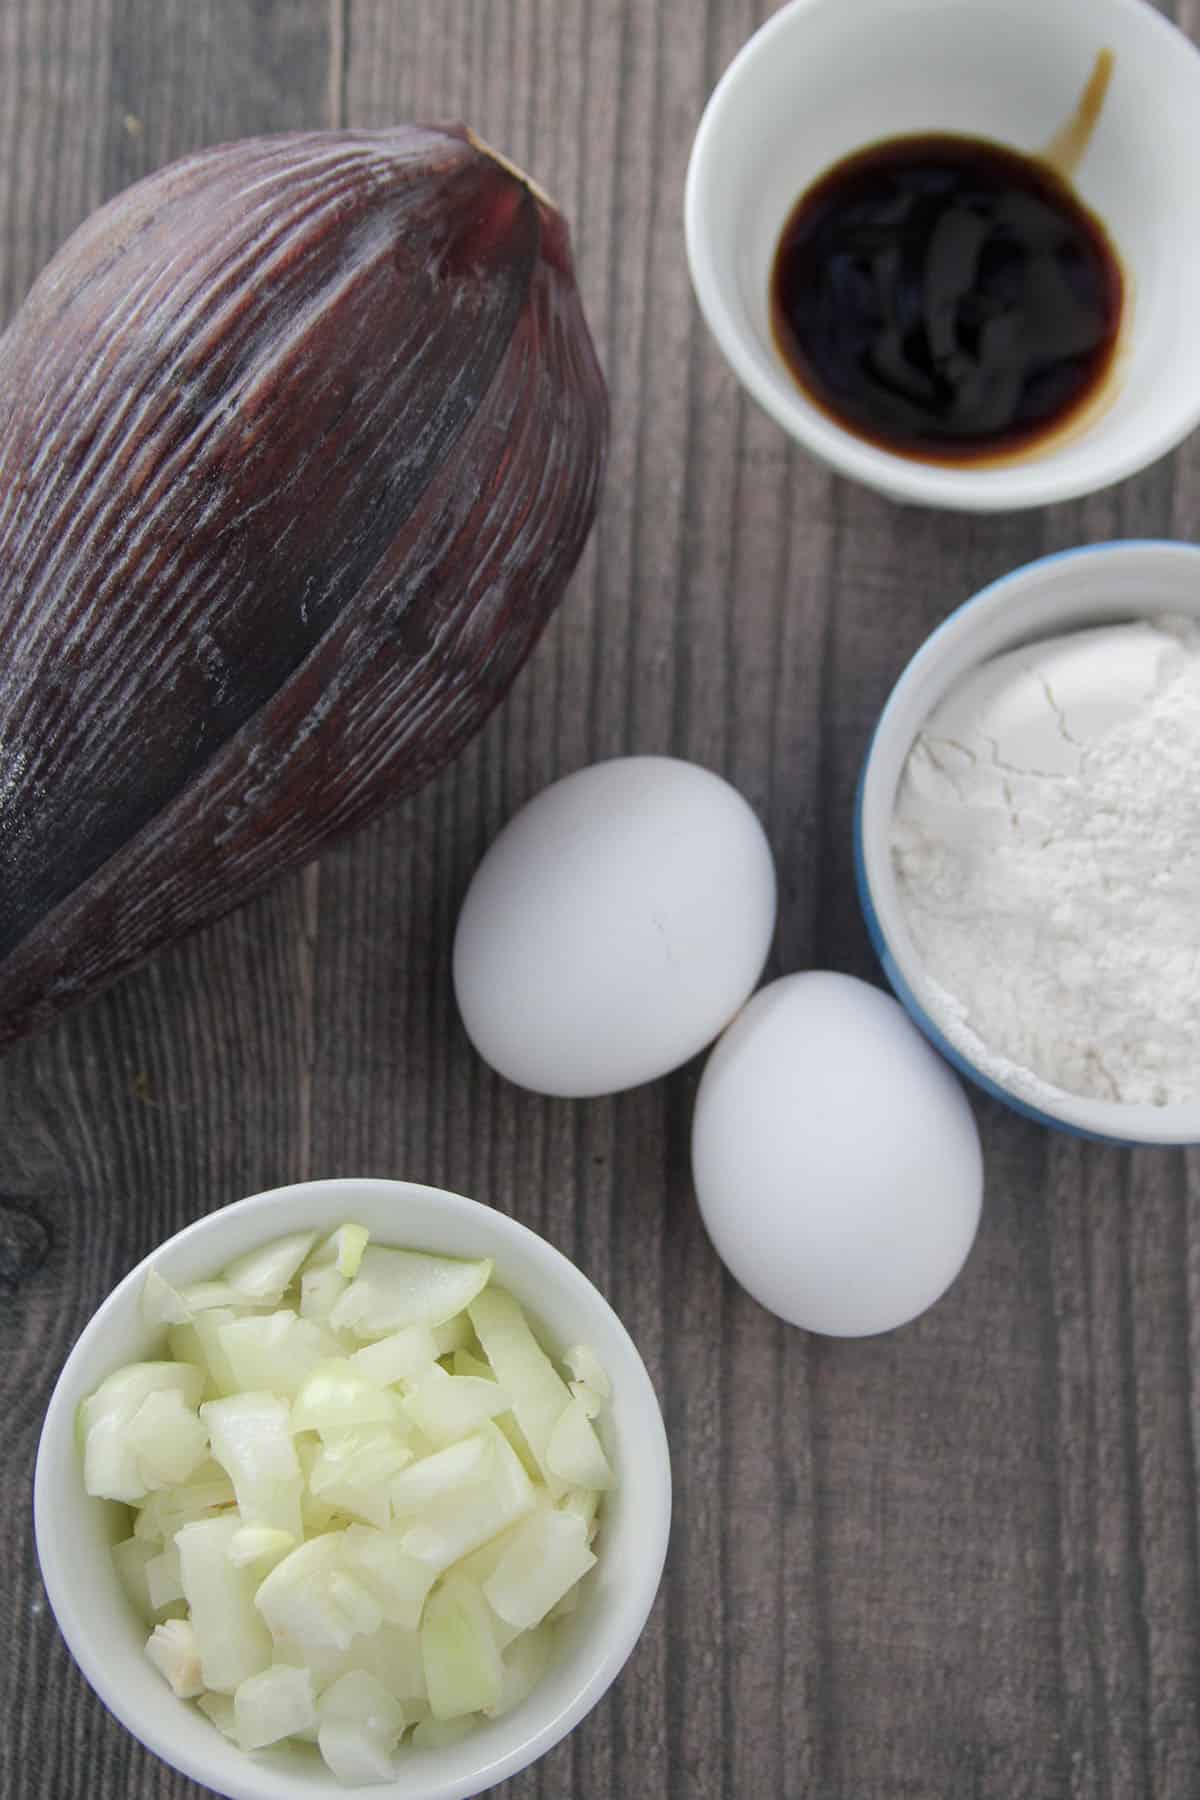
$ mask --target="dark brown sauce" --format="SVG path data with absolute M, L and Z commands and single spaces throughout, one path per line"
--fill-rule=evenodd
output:
M 1124 300 L 1120 263 L 1102 225 L 1049 163 L 967 136 L 940 134 L 897 138 L 865 149 L 836 164 L 800 197 L 781 234 L 771 278 L 771 318 L 779 350 L 805 393 L 840 425 L 889 450 L 938 463 L 964 464 L 1028 449 L 1077 418 L 1105 382 L 1114 360 Z

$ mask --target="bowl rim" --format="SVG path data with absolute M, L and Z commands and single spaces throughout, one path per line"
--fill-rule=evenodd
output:
M 990 1074 L 948 1038 L 919 997 L 910 973 L 918 961 L 892 943 L 877 903 L 875 874 L 889 856 L 886 841 L 880 833 L 868 840 L 864 819 L 877 769 L 876 754 L 881 742 L 885 743 L 908 690 L 921 681 L 930 663 L 936 660 L 948 638 L 962 640 L 974 627 L 1003 610 L 1014 586 L 1052 568 L 1087 560 L 1134 559 L 1163 551 L 1195 560 L 1200 575 L 1200 544 L 1168 538 L 1122 538 L 1069 548 L 1041 555 L 992 580 L 949 613 L 923 640 L 893 684 L 864 753 L 856 788 L 853 817 L 853 855 L 857 893 L 868 935 L 887 982 L 915 1023 L 940 1053 L 971 1083 L 1021 1116 L 1067 1135 L 1123 1147 L 1184 1147 L 1200 1144 L 1200 1100 L 1159 1107 L 1144 1103 L 1111 1102 L 1064 1094 L 1060 1104 L 1047 1098 L 1039 1105 Z M 1055 620 L 1046 619 L 1047 634 L 1054 632 Z M 1035 642 L 1036 632 L 1022 641 Z
M 416 1196 L 469 1226 L 483 1226 L 483 1254 L 493 1254 L 504 1240 L 543 1265 L 580 1314 L 581 1331 L 588 1315 L 602 1318 L 624 1361 L 619 1379 L 633 1386 L 641 1441 L 638 1451 L 638 1557 L 626 1592 L 571 1697 L 544 1718 L 534 1720 L 506 1750 L 488 1751 L 489 1726 L 452 1748 L 481 1747 L 475 1757 L 442 1778 L 428 1769 L 422 1753 L 420 1800 L 467 1800 L 530 1766 L 562 1739 L 594 1707 L 621 1671 L 640 1637 L 660 1588 L 668 1545 L 671 1515 L 671 1456 L 659 1399 L 639 1350 L 615 1310 L 579 1267 L 540 1234 L 506 1213 L 458 1193 L 423 1183 L 376 1177 L 337 1177 L 290 1183 L 244 1197 L 201 1216 L 158 1244 L 121 1279 L 91 1315 L 65 1360 L 44 1415 L 34 1471 L 33 1506 L 36 1551 L 47 1598 L 71 1655 L 99 1699 L 131 1734 L 170 1766 L 232 1800 L 277 1800 L 309 1793 L 313 1800 L 328 1800 L 348 1792 L 324 1769 L 313 1783 L 298 1787 L 290 1771 L 243 1754 L 219 1736 L 214 1744 L 245 1758 L 244 1775 L 219 1773 L 176 1743 L 170 1730 L 130 1702 L 105 1660 L 102 1626 L 74 1599 L 55 1542 L 54 1503 L 67 1470 L 82 1476 L 74 1437 L 77 1401 L 110 1371 L 103 1352 L 105 1334 L 138 1297 L 146 1275 L 169 1247 L 172 1255 L 201 1239 L 219 1245 L 222 1224 L 262 1217 L 264 1230 L 252 1241 L 265 1242 L 289 1228 L 277 1216 L 291 1205 L 319 1209 L 332 1230 L 340 1196 L 345 1196 L 344 1214 L 365 1191 L 395 1204 Z M 373 1790 L 400 1800 L 416 1800 L 417 1792 L 402 1761 L 394 1782 Z M 394 1238 L 373 1229 L 372 1242 L 403 1241 L 403 1216 L 398 1205 Z M 537 1318 L 539 1308 L 514 1280 L 513 1288 Z M 436 1238 L 437 1232 L 414 1228 L 414 1240 Z M 109 1357 L 112 1369 L 129 1359 Z M 435 1243 L 418 1243 L 436 1253 Z
M 776 42 L 802 26 L 808 14 L 844 0 L 789 0 L 742 44 L 710 93 L 694 137 L 686 173 L 683 211 L 686 254 L 693 290 L 705 322 L 734 373 L 747 392 L 790 437 L 833 470 L 897 501 L 974 512 L 1020 511 L 1082 497 L 1110 486 L 1159 461 L 1200 425 L 1200 392 L 1126 449 L 1117 435 L 1094 467 L 1033 461 L 981 467 L 948 467 L 899 455 L 857 436 L 824 413 L 768 379 L 745 343 L 745 335 L 727 302 L 704 198 L 711 168 L 720 163 L 724 138 L 737 121 L 744 89 L 753 85 L 757 65 L 775 53 Z M 1189 53 L 1200 102 L 1200 46 L 1145 0 L 1103 0 L 1110 12 L 1125 16 L 1178 54 Z

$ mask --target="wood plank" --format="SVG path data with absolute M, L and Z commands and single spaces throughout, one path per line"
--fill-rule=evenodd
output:
M 304 994 L 309 945 L 300 879 L 152 964 L 42 1037 L 16 1047 L 0 1064 L 0 1388 L 11 1448 L 0 1472 L 0 1589 L 7 1628 L 0 1643 L 0 1705 L 9 1724 L 0 1744 L 0 1794 L 52 1800 L 140 1794 L 176 1799 L 202 1792 L 144 1751 L 103 1709 L 73 1666 L 45 1607 L 33 1552 L 29 1492 L 39 1422 L 55 1376 L 81 1326 L 122 1273 L 161 1239 L 211 1207 L 304 1171 L 304 1080 L 311 1039 Z M 54 248 L 92 207 L 133 179 L 200 144 L 251 132 L 319 122 L 326 97 L 326 0 L 248 7 L 226 0 L 6 0 L 0 11 L 0 300 L 7 317 Z

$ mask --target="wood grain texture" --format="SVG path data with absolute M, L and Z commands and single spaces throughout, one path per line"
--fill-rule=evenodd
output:
M 673 1446 L 677 1510 L 665 1589 L 624 1679 L 563 1746 L 498 1792 L 516 1800 L 1111 1800 L 1192 1800 L 1200 1790 L 1200 1555 L 1195 1417 L 1200 1359 L 1200 1155 L 1106 1150 L 1049 1136 L 978 1100 L 987 1164 L 984 1228 L 962 1279 L 927 1317 L 880 1341 L 822 1342 L 774 1322 L 723 1276 L 698 1225 L 686 1149 L 698 1067 L 612 1102 L 547 1102 L 505 1086 L 474 1059 L 455 1017 L 448 972 L 454 918 L 473 865 L 501 821 L 548 780 L 595 757 L 637 748 L 689 755 L 729 774 L 762 813 L 780 866 L 782 910 L 771 971 L 827 965 L 875 978 L 853 892 L 848 821 L 859 762 L 888 687 L 931 626 L 982 582 L 1043 551 L 1117 535 L 1200 535 L 1198 442 L 1113 492 L 1027 516 L 971 518 L 901 509 L 820 471 L 743 397 L 697 319 L 681 254 L 680 197 L 691 132 L 712 81 L 771 6 L 752 0 L 286 0 L 0 0 L 0 223 L 6 313 L 59 239 L 96 200 L 187 147 L 278 126 L 464 117 L 550 189 L 572 221 L 584 298 L 613 396 L 614 454 L 600 522 L 564 606 L 500 713 L 442 778 L 308 871 L 0 1062 L 0 1375 L 11 1433 L 0 1485 L 0 1793 L 26 1800 L 180 1800 L 199 1791 L 138 1750 L 76 1676 L 42 1604 L 28 1525 L 28 1488 L 40 1412 L 70 1340 L 122 1270 L 190 1216 L 271 1183 L 308 1174 L 398 1174 L 447 1184 L 521 1216 L 578 1260 L 625 1317 L 660 1388 Z M 1173 16 L 1200 37 L 1200 6 L 1180 0 Z

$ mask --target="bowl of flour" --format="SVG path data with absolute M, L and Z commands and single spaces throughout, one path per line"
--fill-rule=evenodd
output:
M 859 898 L 887 979 L 918 1025 L 961 1071 L 988 1092 L 1038 1122 L 1109 1142 L 1171 1144 L 1200 1142 L 1200 547 L 1175 542 L 1133 541 L 1098 545 L 1043 558 L 993 583 L 948 618 L 910 661 L 881 715 L 860 782 L 855 822 Z

